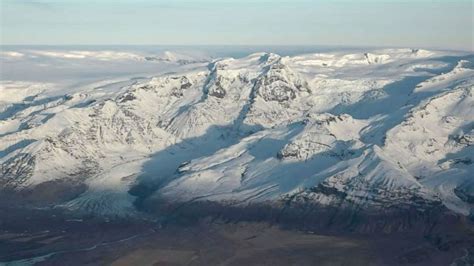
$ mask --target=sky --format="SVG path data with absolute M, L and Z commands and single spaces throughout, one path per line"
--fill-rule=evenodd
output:
M 0 40 L 3 45 L 21 44 L 26 45 L 216 45 L 313 45 L 370 46 L 424 48 L 435 48 L 457 50 L 473 50 L 474 33 L 473 0 L 362 0 L 358 1 L 342 0 L 186 0 L 53 0 L 0 0 Z

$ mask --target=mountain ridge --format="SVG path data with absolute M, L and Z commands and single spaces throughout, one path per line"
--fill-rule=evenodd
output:
M 209 61 L 207 66 L 201 62 L 178 62 L 178 71 L 153 77 L 103 85 L 91 89 L 74 91 L 70 94 L 49 95 L 41 93 L 48 90 L 48 84 L 22 83 L 3 83 L 0 92 L 10 95 L 22 90 L 23 96 L 1 105 L 0 189 L 14 195 L 26 190 L 36 205 L 53 207 L 106 216 L 132 216 L 161 202 L 174 205 L 214 202 L 223 208 L 268 203 L 274 207 L 282 204 L 299 206 L 302 201 L 333 210 L 375 212 L 399 205 L 413 207 L 421 211 L 442 205 L 452 212 L 465 216 L 473 216 L 472 142 L 474 73 L 472 55 L 454 55 L 443 52 L 406 49 L 387 49 L 355 54 L 331 53 L 284 57 L 269 53 L 256 53 L 240 59 L 226 58 Z M 58 195 L 46 195 L 36 188 L 55 185 L 64 182 L 65 189 L 58 188 Z

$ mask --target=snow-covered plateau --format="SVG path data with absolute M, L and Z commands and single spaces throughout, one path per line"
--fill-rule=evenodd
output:
M 3 71 L 0 87 L 0 193 L 13 202 L 39 207 L 64 208 L 75 212 L 108 216 L 139 215 L 158 204 L 162 210 L 193 204 L 216 204 L 234 209 L 265 205 L 278 210 L 290 206 L 374 213 L 393 210 L 397 213 L 441 209 L 463 216 L 474 216 L 474 55 L 458 52 L 411 49 L 382 49 L 362 51 L 342 51 L 286 56 L 270 53 L 256 53 L 240 58 L 197 56 L 168 52 L 155 56 L 113 51 L 6 51 L 0 54 Z M 35 66 L 26 71 L 27 62 Z

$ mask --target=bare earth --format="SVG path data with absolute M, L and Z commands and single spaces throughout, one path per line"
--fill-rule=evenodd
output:
M 285 230 L 277 226 L 264 223 L 226 223 L 219 221 L 202 221 L 197 224 L 185 226 L 162 226 L 158 223 L 146 222 L 123 222 L 88 219 L 66 219 L 58 215 L 39 212 L 34 215 L 34 223 L 30 216 L 1 213 L 0 238 L 0 265 L 183 265 L 449 265 L 458 258 L 469 257 L 468 249 L 474 244 L 472 231 L 467 230 L 465 236 L 444 236 L 437 238 L 416 236 L 407 234 L 373 235 L 348 234 L 331 235 L 293 230 Z

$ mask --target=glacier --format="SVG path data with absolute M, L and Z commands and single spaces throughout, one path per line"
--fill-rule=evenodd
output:
M 327 209 L 372 214 L 441 211 L 474 218 L 474 97 L 474 55 L 462 52 L 409 49 L 375 49 L 364 51 L 337 51 L 285 56 L 260 51 L 240 58 L 216 57 L 168 52 L 156 56 L 121 51 L 11 51 L 0 54 L 3 67 L 11 67 L 2 77 L 0 88 L 0 192 L 3 202 L 29 207 L 60 208 L 80 213 L 111 217 L 139 216 L 152 211 L 164 212 L 192 205 L 201 206 L 217 204 L 219 208 L 242 209 L 263 206 L 273 209 L 308 206 L 316 213 Z M 58 73 L 55 77 L 44 77 L 43 70 L 34 72 L 28 78 L 22 79 L 21 67 L 31 61 Z M 103 75 L 87 76 L 88 71 L 104 71 Z M 80 66 L 62 69 L 62 65 L 74 63 Z

